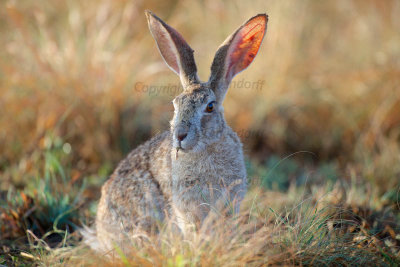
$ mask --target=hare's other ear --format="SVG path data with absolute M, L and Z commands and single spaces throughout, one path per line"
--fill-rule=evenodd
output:
M 198 82 L 197 70 L 193 55 L 193 51 L 180 34 L 174 29 L 168 25 L 150 11 L 145 11 L 150 31 L 157 44 L 160 53 L 167 64 L 173 71 L 179 75 L 184 88 L 190 84 Z
M 222 102 L 231 81 L 236 74 L 248 67 L 255 57 L 261 44 L 266 31 L 268 18 L 267 14 L 260 14 L 251 18 L 231 35 L 225 41 L 218 49 L 214 58 L 211 68 L 211 75 L 209 81 L 209 83 L 213 89 L 217 97 L 218 101 Z

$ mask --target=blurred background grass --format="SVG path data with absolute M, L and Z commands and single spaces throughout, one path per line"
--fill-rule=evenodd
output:
M 155 134 L 168 128 L 168 120 L 173 116 L 170 101 L 177 92 L 150 94 L 144 86 L 177 85 L 178 79 L 164 64 L 148 31 L 144 14 L 144 9 L 150 9 L 181 32 L 194 49 L 202 80 L 208 79 L 210 65 L 217 47 L 235 29 L 249 17 L 257 13 L 267 12 L 270 18 L 267 35 L 256 59 L 249 69 L 236 77 L 237 86 L 231 88 L 224 104 L 228 123 L 238 132 L 255 134 L 241 135 L 248 157 L 264 164 L 272 154 L 282 157 L 294 152 L 309 151 L 315 154 L 298 154 L 294 159 L 311 163 L 330 162 L 344 172 L 353 172 L 384 192 L 397 187 L 400 179 L 400 44 L 400 5 L 398 1 L 303 1 L 299 2 L 255 1 L 250 4 L 238 1 L 141 1 L 3 1 L 0 16 L 0 110 L 0 188 L 6 190 L 11 184 L 23 188 L 31 177 L 36 177 L 44 151 L 58 147 L 66 154 L 62 163 L 70 166 L 74 175 L 93 174 L 102 170 L 106 175 L 128 151 Z M 238 85 L 240 81 L 263 82 L 263 86 L 246 88 Z
M 249 68 L 235 78 L 224 103 L 226 119 L 241 138 L 244 145 L 250 183 L 249 199 L 257 195 L 260 189 L 270 190 L 262 204 L 278 209 L 302 197 L 296 190 L 307 185 L 309 193 L 317 199 L 328 191 L 335 195 L 332 204 L 349 208 L 356 216 L 367 217 L 360 230 L 371 224 L 370 231 L 392 238 L 390 242 L 398 244 L 399 221 L 400 155 L 400 16 L 400 2 L 395 0 L 281 1 L 192 1 L 173 0 L 157 1 L 94 0 L 44 1 L 21 1 L 7 0 L 0 2 L 0 239 L 14 239 L 25 234 L 27 229 L 44 238 L 73 228 L 82 221 L 89 224 L 95 212 L 100 186 L 123 156 L 138 145 L 158 133 L 166 130 L 173 113 L 172 98 L 179 93 L 174 86 L 178 86 L 179 79 L 163 62 L 147 27 L 144 10 L 150 9 L 182 34 L 194 50 L 200 78 L 207 81 L 212 60 L 217 48 L 236 28 L 253 15 L 266 12 L 269 16 L 267 35 L 257 57 Z M 61 242 L 59 236 L 45 241 Z M 380 217 L 386 222 L 376 224 L 375 220 Z M 151 86 L 162 91 L 151 92 Z

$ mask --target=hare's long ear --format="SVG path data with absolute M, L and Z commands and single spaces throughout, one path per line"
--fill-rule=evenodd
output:
M 197 74 L 197 70 L 193 55 L 194 52 L 179 33 L 174 29 L 168 25 L 150 11 L 146 10 L 146 15 L 148 22 L 149 28 L 157 44 L 159 50 L 166 63 L 173 71 L 179 75 L 184 88 L 190 84 L 199 82 Z
M 266 31 L 268 18 L 267 14 L 260 14 L 253 17 L 236 30 L 232 35 L 227 38 L 217 51 L 211 67 L 211 75 L 209 81 L 211 87 L 214 91 L 219 102 L 222 102 L 231 81 L 236 74 L 248 67 L 255 57 L 261 44 Z

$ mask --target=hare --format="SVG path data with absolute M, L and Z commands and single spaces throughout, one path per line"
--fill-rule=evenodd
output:
M 107 182 L 103 185 L 95 223 L 97 239 L 103 249 L 112 249 L 115 244 L 123 247 L 125 238 L 134 235 L 138 229 L 153 231 L 158 223 L 169 217 L 175 217 L 179 227 L 184 232 L 191 226 L 201 224 L 211 209 L 224 207 L 231 204 L 233 212 L 238 212 L 240 203 L 246 192 L 246 173 L 241 142 L 237 135 L 227 124 L 224 118 L 222 103 L 232 78 L 238 73 L 248 67 L 256 55 L 265 35 L 268 18 L 266 14 L 260 14 L 251 18 L 230 36 L 226 40 L 217 51 L 211 67 L 211 76 L 207 82 L 201 82 L 198 77 L 193 51 L 179 33 L 151 12 L 145 11 L 149 28 L 166 63 L 180 78 L 184 91 L 173 100 L 174 114 L 170 124 L 170 129 L 148 141 L 134 150 L 120 163 Z

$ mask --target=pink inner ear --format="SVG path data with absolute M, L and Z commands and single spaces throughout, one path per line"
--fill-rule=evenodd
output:
M 155 20 L 152 24 L 152 32 L 153 36 L 156 40 L 157 45 L 162 56 L 168 65 L 179 75 L 179 64 L 178 66 L 176 51 L 174 51 L 174 49 L 171 38 L 168 35 L 167 30 L 163 29 L 160 23 L 156 21 Z
M 265 16 L 258 16 L 251 20 L 237 32 L 228 50 L 227 57 L 228 67 L 225 78 L 230 81 L 236 74 L 248 67 L 255 57 L 258 51 L 262 41 L 265 33 L 266 21 Z

